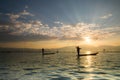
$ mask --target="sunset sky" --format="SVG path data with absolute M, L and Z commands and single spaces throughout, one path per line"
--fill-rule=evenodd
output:
M 119 46 L 120 44 L 120 0 L 0 0 L 0 47 L 24 48 L 43 48 L 41 47 L 48 48 L 57 48 L 67 46 L 86 45 L 99 46 L 104 45 Z

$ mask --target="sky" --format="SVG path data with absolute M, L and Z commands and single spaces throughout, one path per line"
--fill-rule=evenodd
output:
M 116 46 L 120 46 L 120 15 L 119 17 L 120 11 L 120 0 L 0 0 L 0 47 L 21 48 L 56 48 L 68 46 L 85 45 L 100 46 L 105 45 Z

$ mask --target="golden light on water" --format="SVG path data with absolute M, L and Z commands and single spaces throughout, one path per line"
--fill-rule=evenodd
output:
M 85 64 L 86 62 L 85 67 L 88 67 L 92 66 L 92 58 L 94 57 L 90 56 L 86 56 L 85 59 Z M 92 52 L 90 51 L 86 51 L 85 55 L 86 54 L 90 54 Z
M 86 54 L 90 54 L 91 52 L 92 51 L 87 51 Z
M 85 67 L 89 67 L 85 69 L 87 70 L 85 71 L 91 72 L 95 71 L 93 70 L 95 69 L 91 68 L 92 64 L 92 58 L 94 57 L 90 56 L 86 56 L 86 63 L 87 63 Z M 94 74 L 88 74 L 89 77 L 86 79 L 93 79 Z M 86 54 L 90 54 L 91 52 L 92 51 L 87 51 Z
M 92 62 L 91 63 L 92 59 L 91 56 L 86 56 L 86 63 L 87 61 L 86 67 L 90 67 Z

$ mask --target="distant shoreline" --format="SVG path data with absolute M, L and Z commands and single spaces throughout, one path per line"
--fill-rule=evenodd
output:
M 31 53 L 41 53 L 41 48 L 39 49 L 25 48 L 1 48 L 0 46 L 0 53 L 24 53 L 22 52 Z M 70 48 L 57 48 L 55 49 L 45 49 L 45 52 L 57 52 L 55 51 L 64 52 L 75 52 L 77 51 L 73 48 L 68 49 Z M 103 49 L 99 50 L 95 49 L 96 50 L 99 52 L 105 53 L 112 52 L 120 53 L 120 50 L 114 50 L 106 49 L 106 51 L 101 50 Z M 86 51 L 88 49 L 83 49 L 82 52 Z M 90 50 L 89 48 L 88 50 Z M 91 51 L 92 51 L 92 50 L 91 49 Z

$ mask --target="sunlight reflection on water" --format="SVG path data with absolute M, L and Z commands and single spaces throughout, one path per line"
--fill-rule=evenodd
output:
M 90 51 L 86 51 L 86 54 L 90 54 L 92 52 Z
M 68 52 L 70 53 L 65 52 L 61 52 L 53 55 L 47 55 L 43 56 L 39 53 L 12 53 L 0 54 L 0 80 L 38 80 L 88 80 L 93 79 L 91 80 L 107 79 L 111 79 L 115 80 L 115 79 L 119 80 L 120 72 L 120 63 L 119 59 L 120 55 L 119 53 L 107 53 L 105 54 L 101 53 L 95 56 L 85 56 L 78 58 L 76 57 L 76 53 Z

